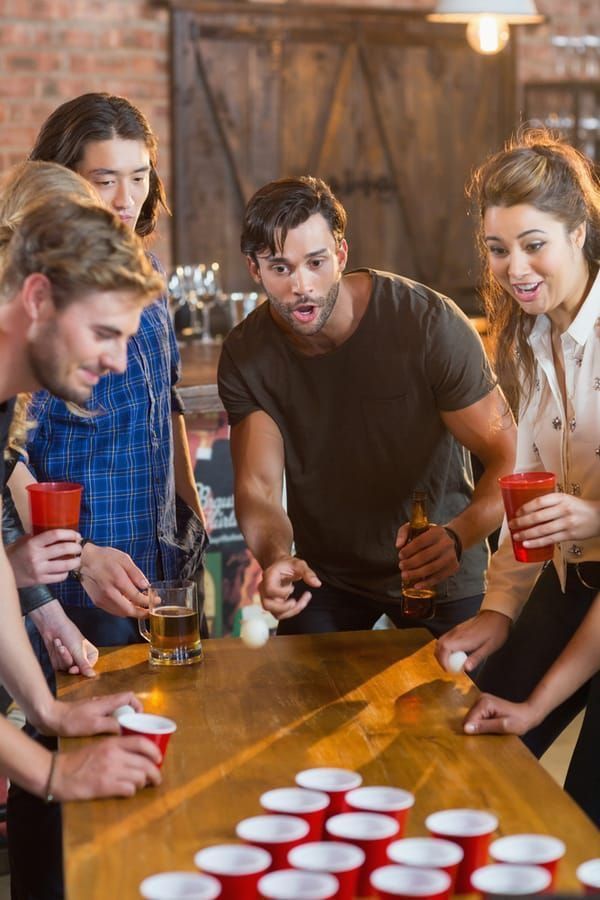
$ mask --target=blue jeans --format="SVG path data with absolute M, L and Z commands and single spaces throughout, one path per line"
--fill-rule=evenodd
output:
M 293 595 L 298 597 L 305 591 L 312 592 L 312 598 L 306 608 L 296 616 L 279 621 L 277 635 L 333 632 L 371 629 L 375 623 L 383 614 L 387 615 L 398 628 L 426 628 L 436 638 L 464 620 L 476 615 L 482 600 L 482 594 L 438 604 L 433 619 L 405 618 L 402 614 L 398 603 L 376 601 L 351 592 L 338 589 L 324 583 L 318 588 L 309 587 L 303 582 L 297 582 Z
M 589 588 L 582 583 L 574 566 L 568 566 L 566 593 L 562 594 L 554 566 L 550 565 L 544 569 L 505 644 L 485 661 L 475 679 L 479 689 L 518 703 L 524 701 L 565 647 L 583 620 L 600 588 L 600 563 L 581 564 L 580 569 Z M 582 709 L 586 708 L 583 726 L 571 759 L 565 782 L 565 789 L 596 824 L 600 826 L 600 768 L 598 764 L 598 748 L 600 744 L 600 672 L 550 713 L 542 723 L 524 736 L 523 741 L 536 756 L 540 757 L 558 736 Z

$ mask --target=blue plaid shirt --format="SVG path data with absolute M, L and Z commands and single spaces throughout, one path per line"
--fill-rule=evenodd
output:
M 28 440 L 29 466 L 39 481 L 67 480 L 84 484 L 79 533 L 99 545 L 114 547 L 128 553 L 150 581 L 177 578 L 181 563 L 181 551 L 175 544 L 175 496 L 171 413 L 184 411 L 175 387 L 180 373 L 180 356 L 164 296 L 143 311 L 139 331 L 129 341 L 127 370 L 124 374 L 110 374 L 103 377 L 95 388 L 87 405 L 96 415 L 84 417 L 71 413 L 65 404 L 43 391 L 34 395 L 30 417 L 38 423 Z M 93 606 L 79 582 L 69 579 L 52 587 L 54 595 L 66 606 Z

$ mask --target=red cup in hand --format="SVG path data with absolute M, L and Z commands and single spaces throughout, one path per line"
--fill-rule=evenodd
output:
M 177 726 L 173 720 L 153 714 L 133 712 L 120 716 L 118 720 L 122 735 L 140 735 L 147 738 L 157 745 L 163 757 L 159 766 L 164 762 L 164 758 L 171 735 L 176 731 Z

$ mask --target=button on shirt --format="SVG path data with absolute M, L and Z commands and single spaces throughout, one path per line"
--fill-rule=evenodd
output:
M 531 401 L 528 406 L 521 404 L 519 420 L 516 471 L 544 470 L 557 473 L 557 489 L 588 500 L 600 501 L 600 278 L 599 274 L 578 314 L 561 338 L 565 373 L 567 407 L 564 406 L 553 362 L 550 319 L 544 315 L 538 316 L 528 340 L 536 359 L 536 374 Z M 541 570 L 541 563 L 526 564 L 515 561 L 505 519 L 501 533 L 499 549 L 493 558 L 488 573 L 489 585 L 482 607 L 502 612 L 514 619 L 526 601 Z M 553 561 L 564 591 L 567 564 L 600 560 L 600 536 L 584 540 L 571 540 L 555 545 Z
M 99 545 L 117 548 L 129 554 L 148 579 L 177 578 L 182 555 L 173 542 L 175 532 L 175 498 L 171 412 L 184 410 L 175 388 L 180 372 L 180 359 L 165 297 L 143 310 L 139 331 L 129 341 L 127 370 L 122 374 L 111 373 L 100 380 L 86 406 L 95 414 L 88 416 L 75 415 L 63 402 L 43 391 L 35 394 L 30 417 L 38 423 L 27 444 L 30 466 L 39 481 L 67 480 L 84 484 L 79 533 Z M 53 586 L 54 593 L 65 606 L 93 606 L 78 582 L 68 579 Z

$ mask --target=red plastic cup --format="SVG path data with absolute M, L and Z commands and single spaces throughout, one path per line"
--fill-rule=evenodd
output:
M 595 894 L 600 893 L 600 858 L 595 858 L 587 861 L 578 866 L 576 873 L 578 879 L 584 889 L 584 894 Z
M 554 492 L 556 488 L 556 476 L 551 472 L 531 472 L 517 473 L 503 476 L 498 479 L 501 489 L 508 522 L 515 517 L 518 511 L 523 505 L 540 496 Z M 511 534 L 514 555 L 516 560 L 522 562 L 539 562 L 552 559 L 554 550 L 554 543 L 535 548 L 525 548 L 521 542 L 513 539 Z
M 423 868 L 415 868 L 396 865 L 388 865 L 377 869 L 371 875 L 371 885 L 380 900 L 427 900 L 449 900 L 451 880 L 448 874 L 438 870 Z
M 221 885 L 220 900 L 258 900 L 258 882 L 271 865 L 271 855 L 261 848 L 237 844 L 224 844 L 208 847 L 197 852 L 194 857 L 194 863 L 198 869 L 215 877 Z
M 564 856 L 566 849 L 564 842 L 552 836 L 540 834 L 516 834 L 497 839 L 490 845 L 489 852 L 492 859 L 498 863 L 541 866 L 551 874 L 551 886 L 554 886 L 559 861 Z
M 221 887 L 218 881 L 211 876 L 197 873 L 183 872 L 166 872 L 150 876 L 143 880 L 139 887 L 141 897 L 145 900 L 183 900 L 214 900 L 221 896 Z
M 390 816 L 375 813 L 358 812 L 350 812 L 334 816 L 327 821 L 325 828 L 329 836 L 335 840 L 340 840 L 357 845 L 365 852 L 365 860 L 359 874 L 358 895 L 364 896 L 369 894 L 370 884 L 369 878 L 372 871 L 387 862 L 387 849 L 390 843 L 399 835 L 399 823 Z
M 79 526 L 81 497 L 83 488 L 81 484 L 66 482 L 42 482 L 26 485 L 29 497 L 32 531 L 34 535 L 39 533 L 58 528 L 63 528 L 77 531 Z
M 338 881 L 338 889 L 334 897 L 338 900 L 352 900 L 356 896 L 359 873 L 365 859 L 365 853 L 360 847 L 338 841 L 324 841 L 302 844 L 292 849 L 288 855 L 289 864 L 294 868 L 309 871 L 324 872 L 335 875 Z
M 325 792 L 329 797 L 330 803 L 325 816 L 329 817 L 347 811 L 346 794 L 351 790 L 359 787 L 362 782 L 362 776 L 353 771 L 341 768 L 329 767 L 319 767 L 301 771 L 295 776 L 296 785 L 306 789 Z
M 463 849 L 464 855 L 457 872 L 455 888 L 456 893 L 468 893 L 471 889 L 471 875 L 477 869 L 485 865 L 487 861 L 488 849 L 492 835 L 498 826 L 498 820 L 496 816 L 486 811 L 469 809 L 451 809 L 435 812 L 427 817 L 425 824 L 430 833 L 435 837 L 449 840 L 457 844 Z
M 414 794 L 399 788 L 386 786 L 363 786 L 349 792 L 346 796 L 346 802 L 351 810 L 375 812 L 390 815 L 398 821 L 400 827 L 399 838 L 404 834 L 409 813 L 415 801 Z
M 236 835 L 241 839 L 256 846 L 261 847 L 269 852 L 272 858 L 271 868 L 275 870 L 286 868 L 288 864 L 288 854 L 293 847 L 307 840 L 309 832 L 309 826 L 307 822 L 295 816 L 271 814 L 269 815 L 250 817 L 239 822 L 236 827 Z
M 121 735 L 141 735 L 147 738 L 157 745 L 163 758 L 158 767 L 162 766 L 170 738 L 177 728 L 176 723 L 170 719 L 152 714 L 135 712 L 121 715 L 118 719 Z
M 298 816 L 308 823 L 310 829 L 306 840 L 313 841 L 320 841 L 322 837 L 326 811 L 329 805 L 329 796 L 321 791 L 312 791 L 301 788 L 287 788 L 273 789 L 261 795 L 260 800 L 261 805 L 267 812 Z
M 444 871 L 451 877 L 451 892 L 454 888 L 459 864 L 462 860 L 464 855 L 463 849 L 457 844 L 446 840 L 429 837 L 416 837 L 399 840 L 390 844 L 387 851 L 389 860 L 394 863 L 411 867 L 436 869 Z
M 477 869 L 472 875 L 471 880 L 472 888 L 480 892 L 482 898 L 492 898 L 498 896 L 511 896 L 526 897 L 537 896 L 548 889 L 551 883 L 551 875 L 545 868 L 538 866 L 502 864 L 494 864 Z
M 295 869 L 283 869 L 267 874 L 261 878 L 258 885 L 259 895 L 263 900 L 330 900 L 337 896 L 338 884 L 337 879 L 329 874 L 303 871 Z

